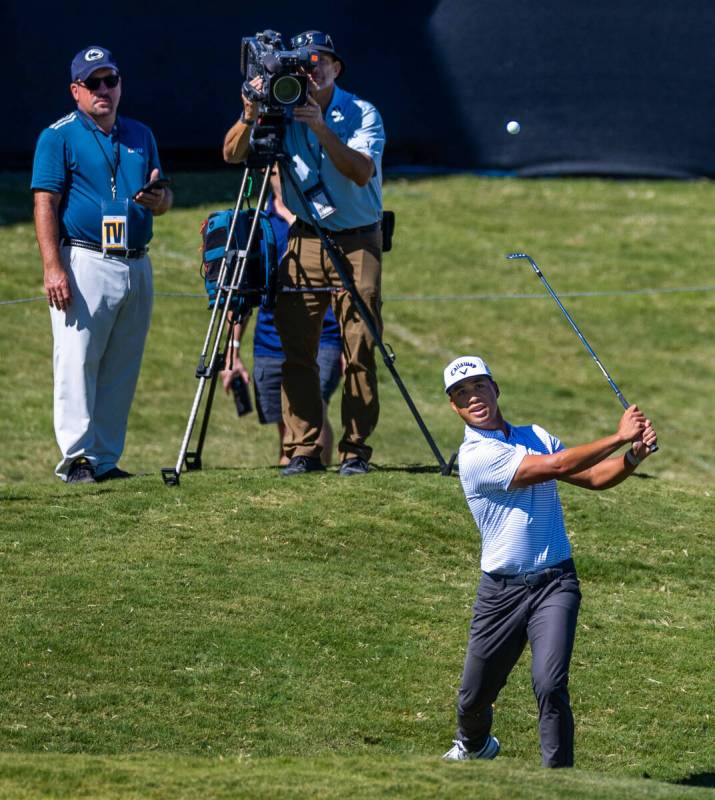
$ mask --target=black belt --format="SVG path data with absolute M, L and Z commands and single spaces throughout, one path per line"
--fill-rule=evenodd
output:
M 566 573 L 575 571 L 575 565 L 572 559 L 568 559 L 544 570 L 522 573 L 514 575 L 505 575 L 497 573 L 491 573 L 485 572 L 485 574 L 495 581 L 500 581 L 507 585 L 515 585 L 526 586 L 532 588 L 536 588 L 547 584 Z
M 378 232 L 381 228 L 381 222 L 378 221 L 373 224 L 355 228 L 336 230 L 330 230 L 326 229 L 326 233 L 333 235 L 351 235 Z M 293 230 L 309 233 L 317 236 L 315 229 L 312 225 L 297 217 L 292 226 Z
M 112 249 L 107 251 L 107 256 L 133 259 L 143 258 L 148 253 L 148 247 L 143 248 L 127 249 Z M 59 241 L 61 246 L 68 246 L 77 247 L 90 250 L 99 253 L 103 252 L 101 245 L 97 243 L 71 238 L 63 238 Z

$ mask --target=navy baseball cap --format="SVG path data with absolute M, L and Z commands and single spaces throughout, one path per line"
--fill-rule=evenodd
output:
M 82 81 L 89 77 L 96 69 L 103 68 L 109 68 L 114 70 L 118 73 L 119 69 L 110 51 L 105 48 L 96 45 L 85 48 L 75 55 L 71 65 L 71 82 Z
M 316 30 L 309 30 L 295 36 L 291 39 L 291 47 L 296 48 L 305 47 L 309 49 L 327 53 L 337 60 L 341 66 L 340 77 L 343 76 L 346 66 L 344 60 L 339 56 L 334 47 L 332 39 L 330 35 Z

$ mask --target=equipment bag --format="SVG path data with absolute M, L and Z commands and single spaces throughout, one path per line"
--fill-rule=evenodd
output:
M 209 309 L 213 308 L 219 295 L 219 307 L 223 308 L 228 287 L 238 279 L 240 258 L 239 253 L 245 249 L 256 209 L 240 210 L 233 234 L 233 240 L 227 249 L 228 237 L 234 213 L 234 209 L 212 212 L 202 225 L 202 262 L 201 271 L 209 301 Z M 232 294 L 230 309 L 240 315 L 259 305 L 268 311 L 275 306 L 277 286 L 278 260 L 275 234 L 267 214 L 261 210 L 259 214 L 258 226 L 246 263 L 240 285 Z M 218 278 L 225 253 L 227 268 L 223 285 L 218 287 Z

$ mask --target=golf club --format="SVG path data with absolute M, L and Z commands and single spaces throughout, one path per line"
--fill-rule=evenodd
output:
M 593 349 L 583 335 L 581 331 L 552 288 L 543 274 L 541 270 L 534 260 L 527 253 L 511 253 L 506 256 L 507 260 L 523 259 L 528 260 L 534 271 L 558 306 L 604 376 L 613 390 L 624 409 L 627 409 L 630 405 L 602 363 Z M 651 453 L 658 451 L 658 445 L 654 445 L 648 448 Z

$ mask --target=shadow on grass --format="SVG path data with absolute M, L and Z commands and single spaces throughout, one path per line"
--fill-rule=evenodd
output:
M 687 786 L 700 787 L 715 788 L 715 772 L 702 772 L 687 776 L 674 782 L 674 784 Z
M 371 464 L 371 471 L 378 472 L 400 472 L 416 474 L 422 474 L 427 473 L 440 474 L 440 468 L 436 465 L 411 464 L 403 465 L 383 465 Z M 283 467 L 276 465 L 268 465 L 264 466 L 248 466 L 244 467 L 240 466 L 235 467 L 221 466 L 212 467 L 207 470 L 193 470 L 186 473 L 182 472 L 182 478 L 193 473 L 210 471 L 211 472 L 250 472 L 254 471 L 259 472 L 272 471 L 279 474 Z M 336 463 L 328 466 L 326 472 L 317 474 L 337 474 L 339 467 Z
M 372 467 L 376 472 L 402 472 L 416 474 L 422 474 L 426 473 L 441 474 L 440 466 L 435 465 L 412 464 L 402 465 L 377 465 L 373 464 Z
M 212 466 L 208 468 L 200 470 L 190 470 L 187 472 L 182 472 L 182 477 L 200 472 L 258 472 L 269 471 L 278 472 L 282 467 L 275 465 L 251 466 L 242 466 Z

